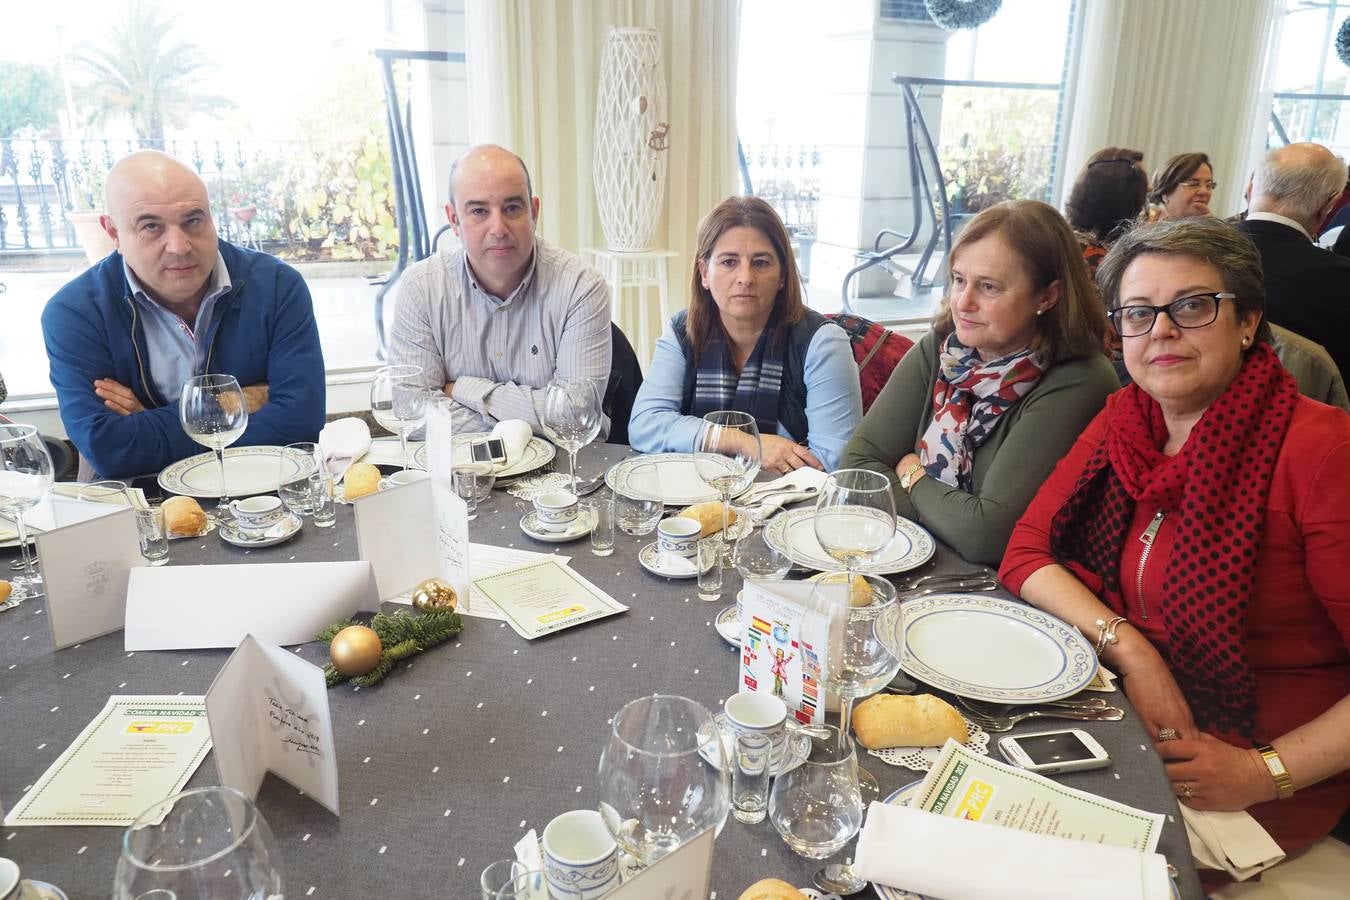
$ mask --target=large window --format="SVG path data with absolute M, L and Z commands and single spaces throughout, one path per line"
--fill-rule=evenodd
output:
M 1343 158 L 1350 158 L 1350 107 L 1347 77 L 1350 72 L 1335 52 L 1335 38 L 1350 14 L 1350 4 L 1342 0 L 1286 0 L 1273 76 L 1274 96 L 1268 143 L 1273 147 L 1287 142 L 1312 141 L 1326 145 Z

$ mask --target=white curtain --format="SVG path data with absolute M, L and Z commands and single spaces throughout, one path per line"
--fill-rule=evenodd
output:
M 1083 0 L 1082 44 L 1069 124 L 1062 200 L 1088 155 L 1105 146 L 1123 146 L 1143 151 L 1149 175 L 1176 154 L 1197 151 L 1209 154 L 1218 186 L 1210 208 L 1223 217 L 1243 208 L 1242 194 L 1265 134 L 1270 94 L 1263 88 L 1282 0 Z
M 607 29 L 614 24 L 653 27 L 660 32 L 667 88 L 670 135 L 667 194 L 653 247 L 677 252 L 670 264 L 668 289 L 678 308 L 684 305 L 698 221 L 703 214 L 736 190 L 736 141 L 735 106 L 739 3 L 731 0 L 467 0 L 466 37 L 471 142 L 496 141 L 518 153 L 530 167 L 535 193 L 541 197 L 540 233 L 550 241 L 578 254 L 586 247 L 604 247 L 592 179 L 593 128 L 601 52 Z M 653 292 L 647 317 L 659 317 Z M 645 365 L 650 348 L 636 347 Z M 632 338 L 630 323 L 620 322 Z

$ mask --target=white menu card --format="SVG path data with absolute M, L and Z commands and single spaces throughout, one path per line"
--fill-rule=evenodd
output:
M 255 798 L 268 770 L 309 795 L 335 815 L 339 814 L 336 751 L 323 670 L 284 649 L 248 634 L 226 662 L 205 696 L 206 709 L 215 743 L 214 756 L 221 784 Z
M 125 618 L 129 573 L 134 569 L 150 571 L 140 553 L 133 509 L 122 509 L 39 534 L 35 538 L 38 556 L 47 563 L 43 567 L 49 624 L 55 649 L 59 649 L 121 629 Z M 87 507 L 102 506 L 88 502 Z
M 607 900 L 650 900 L 655 897 L 670 900 L 700 900 L 709 897 L 715 833 L 714 828 L 710 827 L 641 871 L 618 888 L 606 895 Z

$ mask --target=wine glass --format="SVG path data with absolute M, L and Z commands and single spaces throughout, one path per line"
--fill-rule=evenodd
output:
M 801 765 L 777 775 L 768 799 L 769 819 L 793 852 L 810 859 L 823 859 L 839 851 L 856 835 L 862 824 L 864 806 L 858 783 L 856 756 L 853 742 L 847 734 L 822 724 L 820 736 L 812 735 L 809 755 Z
M 602 420 L 602 404 L 596 381 L 592 378 L 559 376 L 550 380 L 546 389 L 542 421 L 543 430 L 553 442 L 567 451 L 569 456 L 570 491 L 576 495 L 576 454 L 580 448 L 589 444 L 598 436 Z
M 116 871 L 113 900 L 208 897 L 224 900 L 278 900 L 284 893 L 280 852 L 267 822 L 246 795 L 227 787 L 210 787 L 186 791 L 163 800 L 143 812 L 124 833 Z
M 248 421 L 248 410 L 243 391 L 234 376 L 219 374 L 207 374 L 192 377 L 184 384 L 180 397 L 180 417 L 185 433 L 195 441 L 213 450 L 218 463 L 220 479 L 220 495 L 214 514 L 218 522 L 228 521 L 231 516 L 225 476 L 224 449 L 239 439 L 245 431 Z
M 702 480 L 719 492 L 723 506 L 722 529 L 723 539 L 729 542 L 729 514 L 731 497 L 745 490 L 759 473 L 762 456 L 761 440 L 755 418 L 750 414 L 737 411 L 724 410 L 709 413 L 704 416 L 694 444 L 694 461 L 697 473 Z
M 743 582 L 750 580 L 782 580 L 792 568 L 792 561 L 786 554 L 776 548 L 766 540 L 763 529 L 748 529 L 736 542 L 731 554 L 731 562 L 742 578 Z M 738 593 L 735 605 L 737 612 L 737 621 L 740 621 L 740 610 L 742 593 Z
M 133 506 L 126 483 L 116 480 L 105 480 L 90 483 L 81 488 L 77 497 L 80 501 L 98 502 L 126 506 Z
M 888 547 L 896 534 L 896 517 L 890 481 L 880 473 L 862 469 L 843 469 L 830 474 L 823 486 L 815 506 L 814 529 L 818 542 L 828 555 L 846 566 L 848 590 L 824 593 L 836 603 L 837 613 L 831 621 L 841 620 L 843 639 L 837 648 L 833 635 L 839 631 L 832 623 L 831 656 L 827 681 L 840 697 L 841 731 L 849 733 L 853 699 L 875 692 L 896 674 L 900 662 L 875 637 L 872 623 L 897 596 L 893 585 L 881 578 L 865 577 L 869 591 L 857 590 L 856 597 L 872 596 L 868 603 L 854 606 L 854 581 L 861 577 L 857 570 Z M 864 797 L 869 801 L 879 796 L 879 786 L 872 774 L 859 766 L 859 778 Z M 888 669 L 889 674 L 877 681 L 879 674 Z M 829 575 L 819 584 L 830 584 Z
M 41 597 L 44 593 L 43 578 L 36 568 L 28 546 L 28 535 L 25 523 L 25 513 L 40 502 L 50 489 L 54 481 L 53 466 L 44 441 L 34 425 L 0 424 L 0 513 L 16 523 L 23 564 L 20 574 L 11 579 L 11 600 L 19 601 Z
M 399 435 L 403 461 L 403 471 L 408 469 L 407 435 L 422 425 L 425 420 L 429 392 L 422 383 L 423 371 L 422 366 L 410 365 L 391 365 L 376 370 L 371 387 L 371 407 L 374 418 L 384 428 Z
M 607 827 L 621 848 L 645 867 L 663 857 L 710 826 L 719 834 L 730 810 L 730 790 L 720 733 L 708 711 L 695 701 L 679 696 L 654 695 L 631 700 L 613 717 L 610 737 L 599 761 L 599 809 Z

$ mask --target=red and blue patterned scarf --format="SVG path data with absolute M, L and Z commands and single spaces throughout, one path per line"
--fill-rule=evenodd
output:
M 929 476 L 966 491 L 971 491 L 973 453 L 991 434 L 1000 417 L 1033 389 L 1045 371 L 1044 363 L 1029 349 L 985 363 L 975 349 L 960 344 L 954 332 L 945 340 L 940 353 L 938 376 L 935 381 L 933 396 L 934 415 L 918 446 L 920 460 Z

